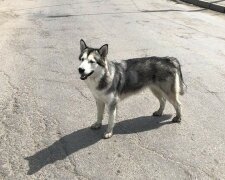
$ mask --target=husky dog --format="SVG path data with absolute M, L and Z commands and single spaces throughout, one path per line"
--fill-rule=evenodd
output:
M 107 130 L 104 135 L 104 138 L 110 138 L 113 134 L 114 120 L 116 116 L 117 105 L 119 101 L 130 95 L 140 91 L 144 88 L 149 88 L 159 101 L 160 105 L 159 109 L 153 113 L 153 116 L 161 116 L 167 99 L 172 104 L 176 111 L 176 116 L 171 120 L 174 122 L 181 122 L 181 104 L 179 100 L 179 94 L 184 95 L 183 81 L 181 69 L 179 61 L 175 58 L 171 57 L 148 57 L 131 59 L 125 60 L 120 63 L 116 62 L 107 61 L 108 47 L 107 43 L 99 49 L 88 47 L 82 38 L 80 41 L 80 54 L 79 59 L 81 63 L 78 69 L 80 75 L 80 79 L 85 81 L 92 93 L 95 99 L 97 107 L 97 121 L 90 128 L 96 129 L 101 128 L 105 106 L 105 104 L 108 108 L 109 117 Z

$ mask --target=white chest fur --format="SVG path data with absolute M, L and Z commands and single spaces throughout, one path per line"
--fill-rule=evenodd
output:
M 99 90 L 97 89 L 98 83 L 98 81 L 95 81 L 93 80 L 88 79 L 85 81 L 88 87 L 92 93 L 95 98 L 96 99 L 101 101 L 107 104 L 108 104 L 113 101 L 115 97 L 114 97 L 113 93 L 109 93 L 105 92 L 107 91 L 107 89 Z

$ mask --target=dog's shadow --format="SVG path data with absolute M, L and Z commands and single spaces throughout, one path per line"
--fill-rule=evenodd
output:
M 104 132 L 107 126 L 103 126 L 100 130 L 91 130 L 88 126 L 88 128 L 81 129 L 65 136 L 61 138 L 54 143 L 48 147 L 38 152 L 31 156 L 25 158 L 29 163 L 29 169 L 27 174 L 29 175 L 33 174 L 37 172 L 46 165 L 51 164 L 58 160 L 62 160 L 71 154 L 82 149 L 90 146 L 101 140 Z M 145 116 L 127 120 L 119 122 L 115 125 L 114 134 L 130 134 L 134 133 L 147 131 L 158 128 L 161 126 L 172 123 L 171 121 L 165 121 L 171 118 L 171 115 L 164 115 L 160 117 Z

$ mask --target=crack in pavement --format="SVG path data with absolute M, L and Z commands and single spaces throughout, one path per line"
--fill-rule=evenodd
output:
M 73 159 L 72 161 L 70 154 L 67 149 L 66 146 L 67 148 L 67 142 L 61 137 L 63 137 L 61 133 L 59 133 L 59 137 L 61 138 L 60 144 L 61 142 L 63 150 L 67 157 L 70 163 L 70 164 L 74 166 L 74 171 L 70 171 L 73 173 L 75 173 L 76 176 L 81 177 L 88 179 L 91 179 L 86 176 L 80 173 L 77 169 L 76 161 L 75 163 Z
M 74 171 L 70 171 L 69 169 L 66 169 L 72 173 L 75 173 L 76 176 L 86 178 L 84 179 L 89 179 L 89 178 L 79 172 L 77 169 L 76 163 L 72 160 L 70 156 L 69 156 L 70 154 L 67 149 L 67 145 L 68 146 L 66 141 L 61 137 L 63 137 L 60 129 L 60 123 L 58 119 L 54 117 L 52 117 L 48 114 L 50 113 L 45 112 L 39 108 L 37 101 L 35 100 L 34 102 L 36 107 L 37 108 L 35 108 L 37 112 L 43 116 L 48 117 L 49 120 L 50 118 L 54 119 L 55 123 L 53 124 L 56 124 L 55 134 L 57 134 L 59 140 L 60 139 L 62 140 L 58 142 L 61 144 L 62 149 L 61 149 L 65 154 L 68 159 L 70 164 L 74 167 Z M 54 158 L 53 158 L 55 153 L 57 152 L 53 151 L 52 153 L 51 149 L 47 149 L 50 155 L 50 160 L 54 162 Z M 43 123 L 47 124 L 46 122 Z M 58 168 L 57 165 L 56 168 Z M 29 172 L 28 173 L 29 175 Z
M 67 81 L 63 81 L 51 79 L 46 79 L 48 78 L 40 79 L 42 78 L 36 80 L 39 80 L 49 82 L 57 83 L 66 84 L 72 85 L 72 83 Z
M 86 99 L 86 100 L 91 101 L 88 97 L 83 94 L 83 93 L 78 87 L 74 86 L 76 90 L 80 93 L 80 95 Z
M 190 168 L 198 169 L 201 173 L 202 172 L 208 176 L 209 177 L 214 179 L 215 177 L 199 167 L 194 166 L 189 164 L 183 163 L 185 162 L 178 161 L 170 157 L 165 155 L 165 154 L 157 152 L 156 150 L 142 146 L 140 143 L 140 139 L 138 137 L 138 142 L 135 144 L 141 148 L 151 152 L 159 156 L 167 161 L 169 161 L 173 163 L 174 164 L 178 164 L 178 168 L 179 167 L 184 170 L 185 173 L 189 173 L 187 174 L 191 177 L 193 177 L 193 176 L 189 169 L 188 170 L 188 166 Z
M 225 93 L 224 91 L 213 91 L 209 90 L 207 86 L 198 80 L 196 79 L 195 81 L 207 92 L 204 92 L 215 96 L 221 104 L 225 107 L 225 103 L 224 102 L 219 96 L 219 94 L 221 94 Z
M 27 62 L 27 66 L 29 66 L 23 69 L 26 70 L 31 68 L 33 67 L 29 65 L 32 63 L 36 63 L 33 65 L 42 66 L 44 67 L 45 65 L 42 64 L 37 61 L 39 60 L 30 55 L 25 53 L 23 53 L 19 51 L 17 51 L 19 54 L 24 56 L 30 59 L 31 59 L 31 60 Z M 55 73 L 61 74 L 65 76 L 71 76 L 75 74 L 73 73 L 68 73 L 62 72 L 55 70 L 47 69 L 47 71 Z M 44 46 L 43 48 L 45 48 Z
M 7 79 L 8 84 L 10 85 L 13 90 L 19 91 L 19 88 L 14 85 L 11 81 L 11 79 L 10 75 L 8 75 L 5 71 L 1 70 L 0 69 L 1 74 L 2 72 L 3 74 Z
M 23 69 L 26 70 L 32 67 L 32 66 L 29 65 L 32 63 L 37 63 L 38 64 L 37 60 L 38 61 L 39 60 L 30 55 L 25 53 L 23 53 L 18 50 L 19 51 L 15 51 L 18 53 L 23 56 L 28 57 L 26 58 L 31 59 L 25 64 L 28 66 Z
M 189 169 L 187 168 L 191 168 L 196 169 L 205 174 L 209 177 L 213 179 L 217 178 L 199 167 L 194 166 L 183 162 L 181 161 L 176 160 L 170 157 L 165 155 L 166 154 L 161 153 L 154 149 L 145 147 L 140 143 L 141 141 L 139 136 L 138 133 L 135 133 L 136 137 L 136 143 L 134 140 L 135 145 L 142 149 L 147 150 L 147 151 L 152 153 L 162 158 L 167 161 L 169 161 L 174 164 L 175 164 L 179 165 L 177 166 L 184 170 L 184 172 L 190 176 L 191 179 L 193 176 Z M 123 131 L 128 132 L 130 131 L 128 130 L 124 127 L 120 127 Z
M 225 103 L 221 98 L 219 95 L 220 94 L 224 94 L 225 92 L 216 92 L 207 90 L 207 92 L 205 92 L 215 96 L 221 104 L 225 107 Z
M 12 82 L 10 75 L 5 72 L 6 71 L 0 70 L 1 74 L 2 72 L 5 77 L 6 77 L 7 81 L 7 82 L 11 88 L 13 92 L 12 93 L 9 98 L 10 98 L 6 103 L 2 109 L 3 115 L 4 113 L 4 111 L 7 110 L 11 103 L 13 102 L 13 107 L 12 111 L 15 112 L 17 112 L 15 108 L 18 108 L 18 101 L 17 97 L 19 92 L 19 88 L 15 85 Z
M 55 70 L 48 69 L 49 72 L 51 72 L 59 74 L 66 76 L 71 76 L 75 74 L 73 73 L 68 73 L 62 72 Z
M 13 9 L 15 10 L 11 9 L 10 11 L 0 11 L 0 13 L 15 12 L 20 11 L 24 11 L 36 9 L 49 8 L 54 7 L 69 6 L 82 4 L 86 4 L 99 3 L 104 1 L 105 0 L 101 0 L 99 1 L 95 1 L 83 3 L 79 2 L 75 3 L 71 3 L 61 4 L 49 5 L 41 6 L 23 9 Z
M 73 85 L 73 83 L 69 82 L 56 80 L 50 79 L 37 79 L 40 80 L 49 82 L 58 83 L 66 84 Z M 78 87 L 74 86 L 72 86 L 76 88 L 75 89 L 79 92 L 81 96 L 85 98 L 86 100 L 91 101 L 85 94 L 84 96 L 84 94 Z

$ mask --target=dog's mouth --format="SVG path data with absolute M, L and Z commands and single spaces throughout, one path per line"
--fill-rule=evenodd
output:
M 87 79 L 88 77 L 94 73 L 94 71 L 93 71 L 88 74 L 81 74 L 81 75 L 80 79 L 83 80 Z

